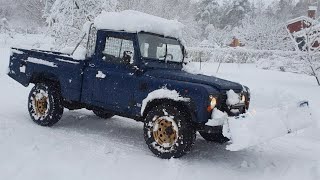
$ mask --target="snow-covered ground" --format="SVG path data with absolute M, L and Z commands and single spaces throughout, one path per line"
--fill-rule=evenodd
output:
M 156 157 L 149 151 L 143 139 L 142 124 L 126 118 L 116 117 L 109 120 L 99 119 L 91 111 L 81 110 L 73 112 L 66 110 L 61 121 L 51 128 L 40 127 L 33 123 L 29 117 L 26 100 L 31 87 L 24 88 L 6 75 L 10 53 L 8 48 L 1 48 L 0 53 L 0 141 L 0 175 L 1 179 L 92 179 L 180 179 L 246 179 L 251 180 L 264 179 L 268 180 L 273 179 L 293 180 L 298 179 L 316 180 L 320 179 L 320 139 L 318 107 L 320 107 L 320 90 L 314 78 L 310 76 L 257 69 L 253 64 L 240 65 L 234 64 L 222 64 L 220 71 L 217 76 L 243 83 L 251 88 L 252 98 L 251 110 L 259 111 L 282 106 L 294 100 L 309 100 L 311 109 L 317 121 L 313 127 L 240 151 L 235 152 L 227 151 L 225 145 L 208 143 L 199 136 L 191 153 L 180 159 L 163 160 Z M 202 64 L 202 73 L 215 75 L 217 64 Z M 197 68 L 200 64 L 192 63 L 193 67 Z M 272 127 L 266 127 L 272 131 Z

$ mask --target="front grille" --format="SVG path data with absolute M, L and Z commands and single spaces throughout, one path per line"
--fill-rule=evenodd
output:
M 218 105 L 217 107 L 220 111 L 225 112 L 230 116 L 238 116 L 239 114 L 235 114 L 232 112 L 230 111 L 233 109 L 238 109 L 241 115 L 243 113 L 245 113 L 245 105 L 242 105 L 233 107 L 229 107 L 226 103 L 228 97 L 227 96 L 226 92 L 222 94 L 221 94 L 218 99 Z M 234 91 L 238 94 L 239 94 L 242 92 L 240 91 Z

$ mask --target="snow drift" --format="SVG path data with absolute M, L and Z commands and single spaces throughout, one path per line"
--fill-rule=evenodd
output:
M 233 151 L 237 151 L 272 140 L 272 139 L 283 136 L 290 133 L 306 128 L 312 125 L 313 123 L 310 110 L 307 103 L 299 103 L 268 109 L 262 109 L 254 110 L 240 117 L 236 118 L 228 118 L 224 125 L 223 129 L 223 133 L 225 137 L 231 139 L 231 144 L 227 146 L 227 150 Z

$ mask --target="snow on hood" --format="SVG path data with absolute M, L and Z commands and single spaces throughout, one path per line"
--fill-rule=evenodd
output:
M 129 32 L 148 32 L 162 35 L 182 39 L 182 32 L 183 24 L 175 20 L 169 20 L 159 17 L 140 12 L 131 10 L 127 10 L 119 12 L 103 12 L 97 16 L 94 22 L 96 29 L 105 29 L 116 30 L 120 31 L 123 30 Z
M 208 85 L 216 88 L 220 90 L 228 90 L 232 89 L 236 91 L 242 91 L 243 89 L 242 85 L 238 83 L 233 82 L 218 78 L 213 76 L 209 76 L 197 74 L 192 74 L 184 71 L 170 70 L 152 70 L 146 72 L 145 75 L 148 76 L 159 78 L 161 78 L 175 80 L 179 81 L 196 83 Z

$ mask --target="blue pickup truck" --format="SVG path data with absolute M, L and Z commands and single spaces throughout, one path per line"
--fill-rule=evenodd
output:
M 222 125 L 210 126 L 205 124 L 212 119 L 214 110 L 218 109 L 230 116 L 237 116 L 245 112 L 249 108 L 250 96 L 249 89 L 243 85 L 214 77 L 191 74 L 183 71 L 185 55 L 185 49 L 180 40 L 174 37 L 169 37 L 151 32 L 132 32 L 103 29 L 98 29 L 91 25 L 88 33 L 87 54 L 85 60 L 76 60 L 71 55 L 58 52 L 12 48 L 12 54 L 10 58 L 9 76 L 24 86 L 34 84 L 28 98 L 28 109 L 32 120 L 42 126 L 52 126 L 60 120 L 65 108 L 72 110 L 84 108 L 91 110 L 98 116 L 102 118 L 110 118 L 115 115 L 131 118 L 144 123 L 144 137 L 147 145 L 154 154 L 161 158 L 178 158 L 189 152 L 195 141 L 197 130 L 207 141 L 224 142 L 228 140 L 222 136 Z M 227 103 L 227 93 L 230 89 L 239 96 L 239 103 L 231 105 Z

